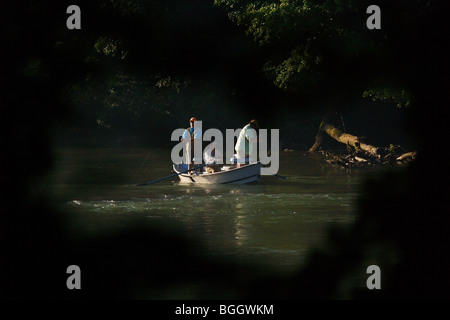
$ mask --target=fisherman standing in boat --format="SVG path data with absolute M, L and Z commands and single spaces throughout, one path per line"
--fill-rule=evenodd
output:
M 257 120 L 251 120 L 241 131 L 238 138 L 236 143 L 235 148 L 237 155 L 237 168 L 244 166 L 246 163 L 246 158 L 251 159 L 252 156 L 256 148 L 257 139 L 257 135 L 256 130 L 259 128 Z
M 192 117 L 189 121 L 191 126 L 187 128 L 183 134 L 181 140 L 186 142 L 186 163 L 188 164 L 188 168 L 189 170 L 193 168 L 194 168 L 194 144 L 196 143 L 200 143 L 202 142 L 198 139 L 201 139 L 201 129 L 197 127 L 195 127 L 195 121 L 197 121 L 196 117 Z

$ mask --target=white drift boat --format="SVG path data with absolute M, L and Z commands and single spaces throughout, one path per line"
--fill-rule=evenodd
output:
M 178 175 L 181 182 L 186 183 L 211 184 L 244 184 L 260 180 L 261 162 L 254 162 L 239 168 L 234 166 L 225 166 L 221 167 L 221 170 L 213 173 L 209 173 L 201 170 L 186 172 L 188 168 L 187 164 L 174 164 L 173 169 Z

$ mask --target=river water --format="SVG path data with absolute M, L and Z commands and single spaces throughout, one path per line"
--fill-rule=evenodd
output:
M 248 185 L 192 185 L 180 184 L 177 176 L 148 186 L 136 186 L 136 184 L 155 180 L 173 174 L 171 170 L 170 150 L 165 149 L 89 148 L 83 149 L 70 148 L 55 150 L 54 168 L 46 180 L 56 208 L 67 217 L 67 232 L 87 237 L 102 234 L 113 234 L 130 226 L 137 220 L 144 220 L 151 224 L 164 223 L 177 229 L 202 242 L 209 254 L 224 256 L 236 261 L 261 265 L 277 273 L 289 274 L 301 267 L 309 251 L 323 245 L 329 228 L 334 225 L 345 226 L 355 221 L 358 192 L 365 174 L 327 166 L 314 159 L 307 153 L 298 151 L 281 153 L 279 174 L 289 179 L 283 179 L 272 176 L 262 176 L 260 183 Z

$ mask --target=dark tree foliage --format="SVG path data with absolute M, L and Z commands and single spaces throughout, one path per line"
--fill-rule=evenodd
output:
M 424 42 L 429 43 L 432 39 L 424 31 L 432 16 L 439 13 L 440 1 L 379 1 L 375 4 L 381 8 L 381 30 L 369 30 L 366 25 L 366 19 L 370 16 L 365 12 L 372 2 L 351 0 L 343 1 L 311 1 L 305 0 L 283 1 L 252 1 L 216 0 L 215 3 L 227 9 L 230 19 L 245 28 L 250 36 L 269 53 L 265 68 L 275 85 L 287 90 L 303 91 L 327 89 L 333 97 L 339 97 L 339 91 L 343 90 L 350 94 L 358 92 L 377 98 L 393 98 L 401 105 L 407 105 L 409 96 L 408 85 L 412 77 L 419 77 L 420 73 L 413 69 L 418 63 L 417 59 L 424 58 L 429 55 L 428 49 L 421 46 Z

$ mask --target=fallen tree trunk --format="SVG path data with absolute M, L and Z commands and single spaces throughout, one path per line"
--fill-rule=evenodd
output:
M 412 161 L 416 158 L 417 152 L 407 152 L 399 146 L 391 145 L 387 148 L 380 148 L 367 144 L 359 137 L 346 133 L 330 124 L 325 119 L 320 124 L 315 143 L 308 151 L 313 152 L 320 148 L 324 140 L 326 135 L 347 146 L 347 152 L 344 153 L 340 152 L 335 153 L 329 150 L 321 150 L 320 152 L 324 156 L 324 160 L 328 163 L 349 169 L 356 168 L 364 168 L 387 165 L 400 164 Z
M 355 155 L 354 159 L 359 162 L 366 162 L 369 160 L 356 156 Z
M 309 151 L 314 151 L 318 148 L 321 143 L 322 139 L 322 134 L 325 133 L 337 141 L 352 147 L 357 151 L 361 150 L 377 158 L 380 158 L 379 149 L 371 145 L 365 143 L 361 141 L 361 139 L 356 136 L 342 132 L 341 130 L 327 123 L 322 122 L 319 128 L 319 132 L 316 137 L 316 143 L 311 147 Z
M 325 124 L 321 129 L 331 137 L 337 141 L 342 143 L 353 147 L 357 150 L 361 150 L 375 157 L 379 158 L 380 156 L 377 148 L 373 146 L 360 141 L 360 138 L 343 132 L 339 129 L 329 124 Z
M 414 160 L 417 154 L 417 152 L 413 151 L 415 152 L 411 152 L 405 153 L 395 159 L 398 161 L 409 160 L 409 159 Z

